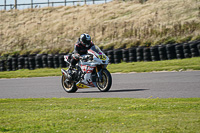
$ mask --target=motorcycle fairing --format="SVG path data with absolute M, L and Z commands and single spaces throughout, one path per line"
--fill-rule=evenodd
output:
M 96 87 L 96 83 L 94 82 L 92 82 L 91 75 L 95 67 L 96 66 L 92 66 L 82 65 L 81 66 L 82 71 L 86 73 L 84 76 L 84 79 L 80 82 L 76 84 L 78 88 L 87 88 Z
M 94 66 L 81 65 L 81 68 L 83 72 L 86 72 L 86 75 L 88 73 L 92 73 L 94 68 L 96 67 Z M 87 72 L 86 71 L 87 69 Z
M 68 63 L 69 63 L 69 59 L 68 61 L 70 55 L 64 55 L 64 61 Z

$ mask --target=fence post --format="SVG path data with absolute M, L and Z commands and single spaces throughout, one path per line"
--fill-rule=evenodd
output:
M 15 0 L 15 9 L 17 9 L 17 0 Z
M 33 10 L 33 0 L 31 0 L 31 7 Z
M 93 0 L 93 4 L 95 4 L 95 0 Z
M 4 0 L 4 10 L 6 10 L 6 0 Z
M 86 0 L 84 0 L 85 6 L 86 4 Z
M 66 0 L 65 1 L 65 7 L 66 5 Z
M 48 8 L 49 6 L 49 0 L 48 1 Z

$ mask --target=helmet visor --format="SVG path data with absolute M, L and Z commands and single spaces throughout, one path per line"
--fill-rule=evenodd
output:
M 91 40 L 85 40 L 83 43 L 87 46 L 85 47 L 89 47 L 91 43 Z

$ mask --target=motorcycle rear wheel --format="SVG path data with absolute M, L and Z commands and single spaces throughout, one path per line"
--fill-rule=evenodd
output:
M 69 93 L 73 93 L 77 91 L 79 89 L 76 87 L 76 83 L 74 82 L 68 82 L 70 81 L 65 82 L 66 78 L 63 74 L 62 76 L 61 81 L 62 86 L 65 91 Z
M 111 89 L 112 82 L 112 78 L 110 73 L 107 69 L 103 69 L 102 72 L 102 82 L 98 81 L 97 84 L 98 89 L 102 92 L 106 92 L 109 91 L 110 87 Z

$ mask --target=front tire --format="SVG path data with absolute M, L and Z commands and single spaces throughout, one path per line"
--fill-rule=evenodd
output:
M 63 74 L 62 76 L 61 81 L 62 86 L 65 91 L 69 93 L 73 93 L 77 91 L 79 89 L 76 87 L 76 83 L 75 82 L 71 82 L 67 81 L 65 83 L 66 78 Z
M 111 89 L 112 82 L 112 78 L 110 73 L 107 69 L 103 69 L 102 72 L 102 81 L 101 83 L 98 79 L 97 84 L 98 89 L 102 92 L 106 92 L 109 91 L 110 87 Z

